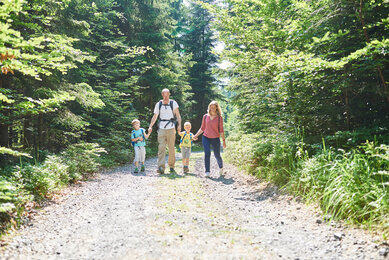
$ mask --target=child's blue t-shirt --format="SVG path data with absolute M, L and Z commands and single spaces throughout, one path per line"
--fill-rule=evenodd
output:
M 131 139 L 138 138 L 138 137 L 142 137 L 144 138 L 143 134 L 142 136 L 142 130 L 144 134 L 145 132 L 146 131 L 142 128 L 141 128 L 137 130 L 133 130 L 132 134 L 131 135 Z M 134 143 L 134 147 L 137 146 L 146 146 L 146 144 L 145 140 L 141 141 L 139 140 Z

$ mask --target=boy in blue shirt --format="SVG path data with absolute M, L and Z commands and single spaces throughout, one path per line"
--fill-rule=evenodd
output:
M 145 148 L 146 144 L 145 139 L 149 139 L 148 138 L 151 132 L 147 134 L 146 134 L 144 129 L 140 127 L 140 121 L 137 119 L 133 119 L 132 124 L 134 129 L 131 134 L 131 140 L 134 148 L 135 154 L 134 162 L 135 166 L 134 174 L 139 172 L 139 164 L 141 164 L 140 170 L 143 172 L 145 171 L 145 167 L 144 165 L 146 152 Z

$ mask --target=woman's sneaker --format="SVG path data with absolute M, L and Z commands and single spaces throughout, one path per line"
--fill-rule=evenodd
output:
M 205 172 L 205 177 L 210 177 L 210 172 Z
M 223 168 L 220 168 L 219 173 L 221 176 L 224 176 L 225 173 Z

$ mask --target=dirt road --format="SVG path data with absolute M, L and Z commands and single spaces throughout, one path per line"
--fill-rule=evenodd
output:
M 233 166 L 226 166 L 227 174 L 223 177 L 219 176 L 215 161 L 211 161 L 213 172 L 210 178 L 204 178 L 202 153 L 195 153 L 192 157 L 191 174 L 180 173 L 160 176 L 156 172 L 156 159 L 148 160 L 145 174 L 133 174 L 131 164 L 101 174 L 97 179 L 69 188 L 61 200 L 40 210 L 36 217 L 16 233 L 7 238 L 8 244 L 0 253 L 0 259 L 387 259 L 386 253 L 389 248 L 364 231 L 344 227 L 340 224 L 324 222 L 322 216 L 315 209 L 294 201 L 291 197 L 279 194 L 275 188 L 265 185 L 254 178 L 241 173 Z

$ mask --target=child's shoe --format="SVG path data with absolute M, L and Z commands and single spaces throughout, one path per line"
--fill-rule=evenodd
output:
M 138 173 L 139 171 L 138 167 L 136 167 L 134 171 L 134 173 Z
M 183 171 L 185 172 L 183 173 L 188 173 L 189 171 L 189 170 L 188 166 L 184 166 Z
M 143 164 L 141 167 L 141 172 L 144 172 L 145 170 L 145 166 Z

